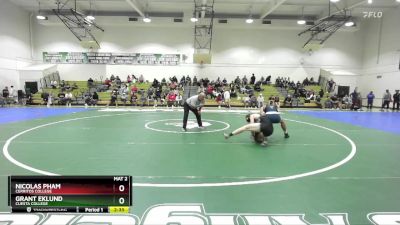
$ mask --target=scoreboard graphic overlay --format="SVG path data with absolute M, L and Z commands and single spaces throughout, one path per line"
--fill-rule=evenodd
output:
M 45 213 L 50 212 L 77 213 L 128 213 L 132 202 L 131 176 L 8 176 L 8 204 L 11 208 L 12 212 L 35 213 L 41 212 Z

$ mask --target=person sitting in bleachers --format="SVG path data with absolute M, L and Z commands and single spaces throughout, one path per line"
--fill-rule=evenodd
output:
M 94 86 L 94 80 L 91 78 L 89 78 L 87 82 L 87 86 L 90 88 Z
M 146 104 L 147 98 L 146 94 L 143 92 L 140 97 L 140 106 L 142 107 Z
M 253 107 L 256 108 L 257 106 L 257 97 L 254 95 L 250 95 L 250 107 L 253 108 Z
M 71 105 L 73 98 L 73 93 L 72 95 L 71 91 L 68 91 L 65 95 L 66 106 L 69 107 L 71 107 Z
M 127 78 L 127 83 L 130 84 L 132 83 L 132 79 L 130 75 L 128 75 Z
M 66 104 L 65 93 L 61 91 L 58 95 L 58 104 L 61 105 L 65 105 Z
M 309 103 L 315 99 L 315 96 L 314 92 L 308 92 L 305 100 L 305 103 Z
M 293 105 L 293 100 L 290 94 L 288 95 L 287 96 L 284 100 L 284 106 L 288 107 L 292 107 Z
M 175 104 L 176 107 L 181 107 L 183 103 L 183 99 L 182 95 L 178 92 L 176 95 Z
M 218 93 L 214 93 L 216 94 L 216 98 L 215 99 L 219 109 L 220 108 L 221 108 L 223 97 L 222 99 L 222 94 Z
M 346 109 L 350 109 L 352 104 L 352 102 L 351 98 L 347 95 L 346 95 L 342 98 L 341 105 L 341 109 L 345 110 Z
M 250 85 L 254 85 L 256 80 L 256 78 L 254 74 L 255 73 L 253 73 L 250 79 Z
M 48 101 L 49 95 L 50 94 L 46 92 L 42 92 L 41 97 L 43 101 L 43 105 L 44 103 L 46 105 Z
M 112 81 L 110 79 L 106 78 L 104 82 L 104 85 L 108 85 L 107 86 L 109 89 L 112 84 Z
M 262 85 L 261 81 L 258 81 L 254 86 L 254 90 L 258 92 L 264 91 L 263 90 L 261 87 L 261 83 Z
M 258 108 L 262 108 L 264 105 L 264 101 L 265 101 L 263 96 L 260 92 L 258 99 L 257 97 L 257 106 Z
M 280 100 L 279 96 L 275 96 L 274 99 L 274 103 L 277 109 L 280 110 Z
M 111 97 L 110 101 L 108 105 L 108 106 L 111 105 L 115 104 L 116 107 L 118 107 L 118 103 L 117 98 L 118 100 L 117 96 L 118 98 L 118 91 L 117 89 L 113 89 L 110 95 Z
M 129 94 L 133 95 L 131 94 L 136 94 L 138 91 L 138 89 L 136 85 L 133 85 L 131 88 L 131 93 Z
M 78 85 L 76 83 L 75 81 L 71 87 L 71 90 L 75 90 L 78 89 Z
M 57 81 L 53 80 L 55 81 L 51 81 L 50 84 L 50 85 L 52 89 L 56 89 L 57 87 Z
M 123 106 L 126 106 L 126 103 L 128 99 L 128 96 L 126 92 L 125 91 L 120 94 L 120 98 L 121 102 L 125 105 Z
M 9 96 L 9 91 L 7 85 L 2 91 L 2 95 L 5 100 L 6 102 L 7 100 L 7 99 Z
M 130 99 L 131 105 L 134 106 L 138 106 L 138 95 L 137 97 L 136 93 L 132 93 L 134 94 L 131 94 Z
M 248 80 L 245 74 L 244 77 L 242 79 L 242 84 L 246 86 L 248 84 Z
M 176 96 L 173 91 L 170 91 L 167 96 L 167 107 L 169 107 L 173 108 L 176 103 Z
M 97 102 L 99 101 L 99 97 L 97 93 L 98 92 L 94 92 L 92 96 L 92 105 L 97 106 Z
M 332 106 L 332 108 L 339 109 L 340 107 L 340 102 L 338 96 L 335 94 L 330 97 L 330 98 Z
M 139 84 L 144 83 L 144 79 L 143 74 L 140 74 L 139 79 Z

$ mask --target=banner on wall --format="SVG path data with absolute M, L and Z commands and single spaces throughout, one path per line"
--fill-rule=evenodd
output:
M 171 66 L 175 66 L 180 64 L 181 58 L 179 54 L 159 54 L 125 53 L 109 53 L 87 52 L 43 52 L 43 63 L 60 64 L 99 64 L 122 65 L 154 65 Z

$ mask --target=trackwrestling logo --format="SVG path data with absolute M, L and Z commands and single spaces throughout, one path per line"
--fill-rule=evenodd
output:
M 0 224 L 15 225 L 58 225 L 97 224 L 120 225 L 201 225 L 237 225 L 241 224 L 252 225 L 313 225 L 305 220 L 305 214 L 237 214 L 224 214 L 206 213 L 202 204 L 163 204 L 152 206 L 146 210 L 141 219 L 137 216 L 132 214 L 120 214 L 116 215 L 110 214 L 37 214 L 29 213 L 25 214 L 13 213 L 0 213 Z M 400 218 L 400 212 L 389 213 L 384 212 L 380 213 L 369 213 L 366 218 L 370 221 L 371 225 L 389 225 L 399 224 Z M 327 221 L 323 225 L 350 225 L 347 213 L 320 213 L 321 218 Z

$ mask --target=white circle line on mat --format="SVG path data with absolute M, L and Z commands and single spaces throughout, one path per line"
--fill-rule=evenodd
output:
M 355 144 L 350 138 L 343 134 L 333 129 L 318 125 L 306 122 L 288 119 L 284 120 L 295 122 L 312 126 L 327 130 L 336 134 L 345 139 L 351 146 L 351 151 L 345 158 L 338 162 L 329 166 L 316 170 L 304 173 L 282 177 L 278 177 L 270 179 L 263 179 L 251 181 L 230 182 L 214 183 L 198 183 L 194 184 L 180 183 L 133 183 L 132 186 L 139 187 L 147 187 L 170 188 L 183 188 L 206 187 L 213 187 L 236 186 L 251 185 L 271 183 L 293 180 L 323 173 L 337 168 L 345 164 L 351 160 L 355 155 L 357 151 L 357 148 Z M 50 172 L 34 168 L 30 166 L 20 162 L 14 159 L 9 153 L 8 148 L 12 141 L 19 136 L 34 130 L 56 124 L 78 120 L 102 117 L 111 116 L 131 114 L 132 113 L 125 113 L 121 114 L 111 114 L 95 116 L 75 118 L 53 122 L 37 126 L 23 131 L 16 134 L 8 139 L 5 143 L 3 147 L 3 153 L 6 158 L 12 163 L 17 166 L 36 173 L 44 175 L 53 176 L 59 176 L 61 175 Z

